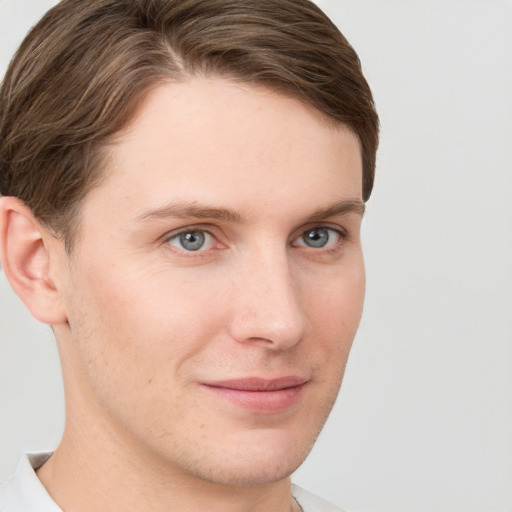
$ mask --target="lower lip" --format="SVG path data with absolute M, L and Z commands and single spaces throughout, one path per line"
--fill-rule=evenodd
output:
M 224 399 L 240 407 L 253 411 L 261 413 L 272 413 L 281 412 L 291 408 L 298 403 L 303 390 L 306 384 L 302 384 L 287 388 L 269 391 L 255 391 L 241 390 L 223 387 L 218 387 L 206 385 L 204 387 L 219 397 Z

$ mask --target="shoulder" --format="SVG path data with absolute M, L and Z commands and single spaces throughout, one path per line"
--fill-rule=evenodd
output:
M 292 483 L 292 494 L 301 506 L 304 512 L 345 512 L 344 510 L 334 505 L 311 493 Z

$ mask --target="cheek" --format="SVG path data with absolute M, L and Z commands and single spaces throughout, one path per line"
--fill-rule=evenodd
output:
M 326 374 L 329 372 L 330 378 L 334 378 L 337 373 L 341 379 L 353 340 L 357 331 L 361 317 L 363 306 L 365 290 L 365 275 L 363 263 L 352 267 L 341 275 L 337 275 L 325 281 L 323 287 L 314 287 L 307 296 L 310 323 L 312 333 L 311 337 L 312 341 L 310 348 L 312 359 L 317 353 L 323 360 L 321 364 Z
M 82 339 L 87 338 L 87 345 L 82 344 L 82 349 L 96 353 L 107 362 L 109 353 L 112 360 L 122 361 L 125 368 L 133 366 L 134 373 L 155 374 L 164 361 L 176 366 L 199 350 L 207 338 L 206 333 L 213 328 L 218 316 L 213 309 L 216 302 L 210 298 L 210 287 L 207 282 L 201 288 L 201 293 L 197 293 L 197 285 L 177 275 L 133 266 L 129 269 L 117 264 L 111 265 L 107 273 L 104 265 L 91 265 L 82 270 L 81 279 L 71 293 L 74 313 L 69 323 L 80 329 Z
M 200 323 L 197 318 L 198 307 L 192 308 L 192 294 L 184 293 L 175 281 L 172 286 L 161 276 L 157 279 L 150 275 L 132 272 L 128 274 L 118 267 L 107 272 L 92 268 L 80 274 L 82 278 L 71 293 L 70 323 L 76 362 L 74 375 L 79 381 L 85 396 L 90 396 L 105 410 L 109 411 L 118 419 L 136 424 L 157 421 L 155 409 L 168 408 L 176 393 L 183 391 L 176 379 L 185 363 L 201 350 L 206 338 L 206 320 Z M 172 408 L 179 407 L 179 400 Z
M 308 283 L 308 292 L 304 294 L 308 297 L 308 307 L 313 311 L 317 322 L 329 329 L 346 332 L 346 336 L 354 335 L 358 327 L 362 312 L 365 292 L 365 273 L 364 266 L 362 262 L 343 269 L 338 272 L 334 272 L 322 280 L 322 287 L 313 282 Z

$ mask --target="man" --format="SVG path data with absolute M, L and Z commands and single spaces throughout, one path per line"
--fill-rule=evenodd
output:
M 372 190 L 379 125 L 370 92 L 353 49 L 321 11 L 307 0 L 65 0 L 52 9 L 28 35 L 7 72 L 0 96 L 0 238 L 2 266 L 12 286 L 37 319 L 52 326 L 58 345 L 65 386 L 66 422 L 63 438 L 55 453 L 26 457 L 0 491 L 1 512 L 123 510 L 319 512 L 341 510 L 290 484 L 289 476 L 307 456 L 335 401 L 362 309 L 365 277 L 359 234 L 364 205 Z

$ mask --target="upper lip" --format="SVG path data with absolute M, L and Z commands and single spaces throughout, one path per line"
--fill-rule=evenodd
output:
M 269 379 L 257 377 L 253 377 L 236 379 L 206 382 L 202 384 L 207 386 L 242 391 L 276 391 L 288 388 L 299 386 L 306 383 L 307 379 L 297 376 L 285 376 L 283 377 Z

